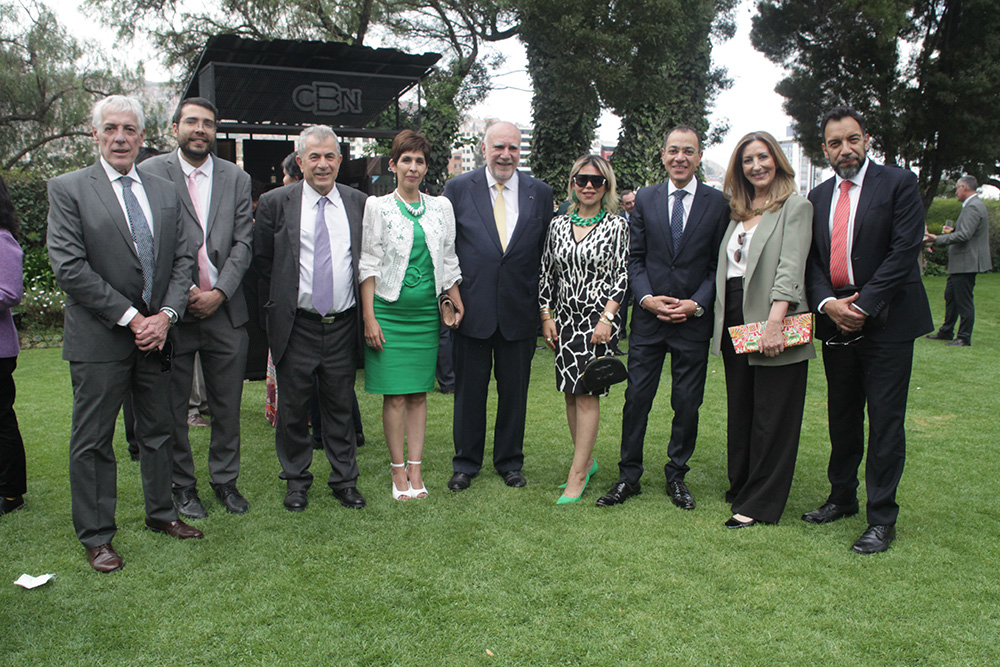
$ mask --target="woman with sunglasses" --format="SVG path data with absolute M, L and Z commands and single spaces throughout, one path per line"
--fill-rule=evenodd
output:
M 563 493 L 556 504 L 578 502 L 599 464 L 592 458 L 599 422 L 599 397 L 608 393 L 595 394 L 586 392 L 581 378 L 586 364 L 596 357 L 612 354 L 616 348 L 620 329 L 618 310 L 627 290 L 628 226 L 624 218 L 617 214 L 620 209 L 614 173 L 609 163 L 599 156 L 589 155 L 576 160 L 572 168 L 568 188 L 570 205 L 566 214 L 555 217 L 550 225 L 543 253 L 539 301 L 543 335 L 547 345 L 555 354 L 557 390 L 564 392 L 570 433 L 574 446 L 574 455 Z
M 397 501 L 428 497 L 421 470 L 427 415 L 426 392 L 434 387 L 439 335 L 438 295 L 446 292 L 455 304 L 455 325 L 461 319 L 463 308 L 458 288 L 461 277 L 455 246 L 455 223 L 452 205 L 446 198 L 424 196 L 419 189 L 428 168 L 431 146 L 423 135 L 404 129 L 393 140 L 389 165 L 396 175 L 397 187 L 391 194 L 367 199 L 363 222 L 359 275 L 365 339 L 365 388 L 368 393 L 383 394 L 383 428 L 391 459 L 392 495 Z
M 730 483 L 725 499 L 732 504 L 733 517 L 724 523 L 729 528 L 744 528 L 760 523 L 777 523 L 785 507 L 793 476 L 805 399 L 808 360 L 816 356 L 812 344 L 785 348 L 780 324 L 786 316 L 810 312 L 806 299 L 804 277 L 807 257 L 811 243 L 812 204 L 796 193 L 795 173 L 773 136 L 763 131 L 744 135 L 733 153 L 725 178 L 724 191 L 730 199 L 731 221 L 720 248 L 716 280 L 715 323 L 712 352 L 723 357 L 728 398 L 728 472 Z M 727 327 L 766 321 L 759 351 L 736 355 Z

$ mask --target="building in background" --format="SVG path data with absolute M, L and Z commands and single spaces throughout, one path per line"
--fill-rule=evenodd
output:
M 828 176 L 824 174 L 825 168 L 815 165 L 806 154 L 799 143 L 795 139 L 792 127 L 786 127 L 786 138 L 778 142 L 795 172 L 798 192 L 800 194 L 805 195 Z

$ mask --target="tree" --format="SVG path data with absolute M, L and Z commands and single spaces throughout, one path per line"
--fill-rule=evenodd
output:
M 96 46 L 71 37 L 48 8 L 35 0 L 28 0 L 24 3 L 0 2 L 0 147 L 0 168 L 30 168 L 50 173 L 57 173 L 93 161 L 90 117 L 93 101 L 110 93 L 135 91 L 141 88 L 141 70 L 130 72 L 103 57 Z
M 1000 100 L 1000 16 L 992 0 L 849 0 L 832 4 L 812 0 L 762 0 L 750 35 L 755 48 L 789 71 L 776 90 L 787 99 L 783 107 L 792 118 L 796 137 L 815 160 L 821 157 L 820 115 L 829 107 L 847 103 L 864 114 L 874 149 L 888 164 L 919 168 L 919 181 L 925 209 L 930 206 L 942 178 L 963 171 L 976 175 L 981 181 L 1000 186 L 996 176 L 1000 167 L 1000 116 L 993 111 Z

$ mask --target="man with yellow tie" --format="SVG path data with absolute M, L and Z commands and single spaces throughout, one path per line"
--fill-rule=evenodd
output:
M 466 312 L 454 337 L 455 402 L 454 411 L 454 473 L 447 486 L 453 491 L 465 490 L 483 465 L 486 434 L 486 405 L 491 372 L 495 370 L 498 398 L 494 431 L 493 464 L 508 486 L 522 487 L 527 483 L 521 471 L 528 386 L 538 324 L 538 289 L 541 252 L 553 211 L 553 191 L 549 186 L 517 170 L 521 140 L 520 130 L 509 122 L 496 122 L 487 129 L 482 147 L 487 166 L 448 181 L 443 194 L 452 202 L 456 220 L 456 250 L 464 277 L 459 287 Z

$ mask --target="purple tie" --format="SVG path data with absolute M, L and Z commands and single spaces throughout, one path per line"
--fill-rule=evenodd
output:
M 320 197 L 318 204 L 318 209 L 315 224 L 314 245 L 313 290 L 312 298 L 313 306 L 320 315 L 326 316 L 333 309 L 333 276 L 330 238 L 325 218 L 325 207 L 329 200 L 325 197 Z

